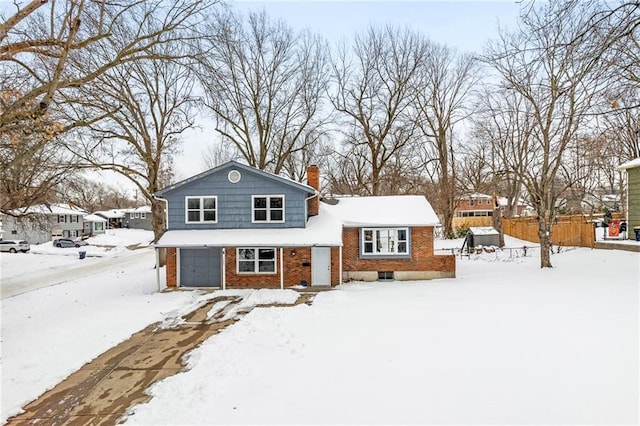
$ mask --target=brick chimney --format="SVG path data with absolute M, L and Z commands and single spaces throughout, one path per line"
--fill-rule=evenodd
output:
M 319 183 L 320 174 L 318 166 L 314 165 L 309 165 L 306 170 L 307 178 L 307 184 L 315 189 L 319 192 L 320 188 Z M 318 215 L 319 207 L 319 194 L 318 196 L 308 199 L 307 206 L 308 216 L 314 216 Z

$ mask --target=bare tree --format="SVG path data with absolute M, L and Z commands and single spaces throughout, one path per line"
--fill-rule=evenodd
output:
M 98 181 L 81 176 L 77 176 L 64 182 L 58 191 L 60 194 L 64 190 L 65 200 L 63 201 L 91 212 L 102 210 L 130 208 L 137 207 L 135 200 L 130 195 L 126 189 L 102 181 Z
M 28 128 L 35 132 L 44 116 L 65 101 L 69 94 L 89 83 L 116 66 L 122 66 L 150 57 L 159 58 L 156 47 L 172 45 L 185 35 L 181 33 L 192 28 L 194 16 L 206 9 L 214 2 L 207 0 L 181 0 L 166 2 L 161 0 L 109 1 L 70 0 L 58 2 L 32 0 L 23 7 L 16 1 L 13 15 L 1 16 L 0 33 L 0 133 Z M 59 134 L 83 122 L 67 123 L 57 130 Z M 171 58 L 175 55 L 168 48 L 164 52 L 164 58 Z
M 82 107 L 76 110 L 77 118 L 82 120 L 82 114 L 103 114 L 105 118 L 86 127 L 77 143 L 69 148 L 90 168 L 114 171 L 130 180 L 152 207 L 152 223 L 155 239 L 159 238 L 164 230 L 164 204 L 152 194 L 171 183 L 172 176 L 172 155 L 178 152 L 181 134 L 193 125 L 193 108 L 195 99 L 192 93 L 194 84 L 190 69 L 179 62 L 159 59 L 134 62 L 124 67 L 113 68 L 96 79 L 92 85 L 88 85 L 83 93 Z M 79 98 L 73 105 L 81 105 Z
M 591 11 L 578 4 L 550 3 L 539 7 L 533 6 L 524 17 L 519 29 L 511 33 L 502 33 L 499 40 L 489 46 L 484 61 L 496 71 L 500 79 L 498 90 L 514 93 L 521 97 L 531 115 L 531 135 L 518 150 L 526 156 L 525 167 L 522 171 L 523 184 L 538 214 L 538 233 L 541 245 L 541 267 L 551 267 L 550 253 L 552 225 L 558 213 L 557 206 L 559 193 L 565 188 L 558 187 L 558 175 L 567 147 L 578 135 L 578 131 L 591 110 L 597 95 L 601 93 L 599 70 L 601 64 L 598 47 L 601 43 L 599 27 L 595 27 L 588 37 L 578 37 L 590 20 Z
M 515 92 L 498 90 L 494 91 L 485 90 L 479 93 L 478 101 L 475 107 L 477 112 L 472 118 L 472 133 L 474 137 L 476 148 L 470 147 L 472 153 L 482 148 L 487 156 L 486 162 L 489 172 L 488 180 L 491 184 L 490 192 L 494 192 L 507 198 L 507 205 L 504 211 L 506 217 L 515 216 L 517 209 L 517 205 L 523 193 L 523 175 L 527 165 L 527 152 L 524 148 L 528 146 L 532 131 L 531 108 L 521 95 Z
M 249 165 L 275 173 L 288 170 L 285 166 L 291 157 L 298 158 L 298 162 L 304 160 L 300 156 L 313 151 L 313 147 L 322 136 L 326 118 L 322 109 L 322 100 L 326 90 L 327 74 L 326 44 L 318 37 L 306 32 L 297 34 L 283 22 L 271 20 L 263 13 L 249 13 L 246 21 L 242 16 L 231 13 L 213 16 L 208 31 L 211 35 L 202 40 L 202 63 L 200 78 L 205 94 L 205 105 L 213 114 L 216 121 L 216 130 L 221 137 L 221 144 L 231 143 L 240 155 Z
M 60 199 L 58 190 L 59 186 L 74 178 L 78 172 L 68 165 L 74 161 L 65 150 L 59 138 L 50 139 L 42 133 L 23 135 L 13 142 L 8 134 L 4 133 L 0 137 L 0 202 L 0 213 L 11 214 L 12 209 L 23 208 L 42 203 L 50 203 Z
M 454 214 L 456 195 L 456 169 L 454 147 L 455 133 L 460 122 L 468 117 L 469 111 L 465 104 L 469 99 L 472 89 L 478 80 L 477 61 L 470 55 L 457 53 L 448 47 L 431 43 L 429 52 L 422 65 L 421 72 L 425 80 L 421 90 L 417 92 L 416 104 L 419 114 L 417 123 L 421 134 L 423 136 L 428 159 L 426 167 L 432 168 L 432 174 L 437 180 L 438 192 L 434 202 L 443 219 L 443 234 L 448 237 L 452 236 L 452 221 Z
M 225 143 L 219 140 L 208 145 L 203 157 L 203 164 L 206 168 L 211 169 L 231 160 L 240 160 L 241 156 L 240 154 L 233 144 Z
M 344 119 L 342 125 L 344 138 L 343 165 L 351 167 L 351 183 L 356 176 L 360 187 L 352 189 L 358 193 L 377 195 L 383 194 L 383 177 L 391 162 L 419 140 L 415 116 L 415 100 L 421 77 L 420 68 L 428 56 L 427 44 L 418 33 L 389 26 L 382 28 L 371 27 L 366 33 L 356 36 L 352 51 L 343 46 L 332 60 L 334 89 L 331 95 L 331 103 Z M 404 156 L 407 161 L 412 157 Z

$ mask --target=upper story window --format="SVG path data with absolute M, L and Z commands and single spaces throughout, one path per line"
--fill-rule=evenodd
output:
M 252 222 L 284 222 L 284 195 L 271 195 L 267 196 L 252 196 Z
M 186 223 L 217 223 L 217 196 L 187 196 L 185 199 L 185 213 Z
M 361 236 L 362 245 L 361 246 L 361 253 L 366 256 L 381 256 L 404 255 L 409 254 L 408 228 L 363 228 Z

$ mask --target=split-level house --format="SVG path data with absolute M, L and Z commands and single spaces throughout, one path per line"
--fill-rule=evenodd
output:
M 167 287 L 282 288 L 300 285 L 321 286 L 335 286 L 347 280 L 399 280 L 455 277 L 455 255 L 434 255 L 433 230 L 438 224 L 437 215 L 423 196 L 347 197 L 319 201 L 319 169 L 312 165 L 307 170 L 308 184 L 303 184 L 232 161 L 156 192 L 156 197 L 166 200 L 168 228 L 156 244 L 156 250 L 166 249 L 166 283 Z

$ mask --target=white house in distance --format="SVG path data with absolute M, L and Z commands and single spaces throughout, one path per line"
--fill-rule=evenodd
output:
M 112 209 L 110 210 L 96 211 L 92 214 L 102 217 L 107 220 L 107 226 L 109 229 L 114 228 L 119 228 L 123 227 L 124 223 L 125 215 L 126 217 L 125 209 Z
M 25 240 L 33 244 L 38 244 L 50 241 L 59 237 L 74 238 L 83 236 L 83 218 L 89 213 L 81 209 L 65 204 L 43 204 L 14 210 L 11 215 L 2 214 L 3 238 Z
M 93 236 L 105 233 L 107 226 L 108 221 L 104 218 L 95 214 L 90 214 L 85 216 L 83 220 L 83 236 Z

